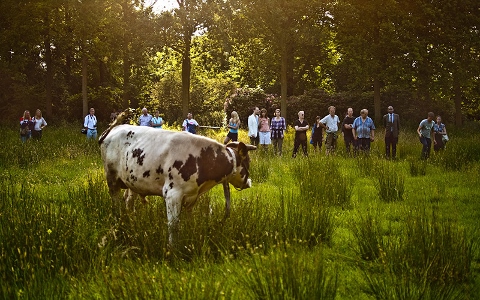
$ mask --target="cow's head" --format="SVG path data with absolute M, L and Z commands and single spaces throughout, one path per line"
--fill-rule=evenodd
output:
M 247 151 L 256 150 L 256 146 L 251 145 L 247 145 L 241 142 L 232 142 L 227 145 L 227 148 L 233 149 L 233 154 L 235 155 L 236 165 L 234 168 L 234 175 L 230 178 L 229 182 L 235 187 L 239 189 L 245 189 L 251 187 L 251 180 L 249 176 L 250 159 Z

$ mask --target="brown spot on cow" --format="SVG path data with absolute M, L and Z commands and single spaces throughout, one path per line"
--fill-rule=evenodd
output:
M 127 133 L 127 139 L 130 138 L 132 138 L 135 133 L 136 132 L 130 131 Z
M 226 174 L 230 174 L 233 168 L 226 155 L 222 148 L 217 148 L 215 152 L 212 147 L 202 148 L 200 155 L 197 159 L 198 169 L 198 175 L 197 184 L 200 185 L 207 181 L 213 180 L 216 182 L 220 182 L 224 178 Z M 237 162 L 238 165 L 238 159 Z
M 145 178 L 150 177 L 150 170 L 147 170 L 149 171 L 145 171 L 143 174 L 144 179 Z
M 132 174 L 131 173 L 130 178 L 132 182 L 135 182 L 139 179 L 137 177 Z
M 163 174 L 163 169 L 161 165 L 156 169 L 156 173 L 159 174 Z
M 144 154 L 142 149 L 138 148 L 132 151 L 132 156 L 133 158 L 137 157 L 137 164 L 141 165 L 139 166 L 143 165 L 143 161 L 145 157 L 145 154 Z
M 184 165 L 183 162 L 179 161 L 178 160 L 174 162 L 173 167 L 177 168 L 179 171 L 179 173 L 184 181 L 188 181 L 192 175 L 196 173 L 197 169 L 196 160 L 194 156 L 190 154 L 188 158 L 185 163 Z

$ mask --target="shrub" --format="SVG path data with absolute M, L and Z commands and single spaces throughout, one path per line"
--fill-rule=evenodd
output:
M 395 167 L 394 168 L 394 164 L 390 162 L 390 163 L 381 162 L 377 164 L 374 172 L 376 180 L 376 187 L 379 194 L 380 199 L 386 202 L 399 201 L 403 200 L 403 195 L 405 191 L 405 179 L 403 174 L 397 170 L 399 169 Z

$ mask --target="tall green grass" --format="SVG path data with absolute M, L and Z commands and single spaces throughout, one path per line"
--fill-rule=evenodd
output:
M 360 217 L 359 222 L 352 227 L 358 246 L 360 258 L 374 263 L 361 263 L 367 282 L 367 291 L 378 299 L 418 299 L 426 297 L 428 299 L 454 299 L 472 291 L 464 290 L 471 279 L 471 267 L 474 261 L 474 240 L 468 237 L 466 232 L 456 222 L 440 217 L 436 208 L 429 213 L 425 207 L 417 213 L 411 212 L 407 213 L 404 226 L 401 231 L 388 235 L 381 225 L 380 217 L 369 214 L 365 217 Z
M 251 151 L 251 173 L 253 188 L 239 192 L 232 190 L 232 209 L 230 218 L 223 220 L 225 203 L 222 187 L 218 186 L 200 198 L 192 212 L 182 211 L 178 239 L 175 249 L 167 247 L 168 239 L 164 200 L 159 197 L 150 197 L 147 205 L 138 204 L 136 211 L 122 215 L 119 220 L 112 217 L 112 204 L 104 178 L 98 143 L 86 141 L 75 127 L 51 128 L 45 131 L 42 141 L 22 144 L 16 132 L 6 130 L 4 141 L 13 147 L 5 147 L 0 154 L 0 298 L 91 299 L 115 298 L 204 299 L 449 299 L 474 298 L 478 291 L 478 221 L 480 206 L 477 202 L 479 178 L 478 136 L 454 136 L 444 152 L 434 154 L 425 162 L 419 161 L 421 146 L 413 134 L 405 133 L 400 140 L 398 160 L 391 162 L 383 158 L 383 142 L 376 142 L 369 156 L 354 158 L 344 157 L 341 150 L 334 156 L 325 157 L 323 153 L 292 159 L 289 154 L 293 146 L 292 132 L 287 134 L 283 157 Z M 223 132 L 213 138 L 223 140 Z M 344 146 L 340 138 L 339 149 Z

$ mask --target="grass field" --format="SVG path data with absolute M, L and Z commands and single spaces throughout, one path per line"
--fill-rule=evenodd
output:
M 31 141 L 21 144 L 17 131 L 5 127 L 0 154 L 0 298 L 5 299 L 355 299 L 479 299 L 480 291 L 479 239 L 480 197 L 480 135 L 449 128 L 450 141 L 445 151 L 431 157 L 427 162 L 420 160 L 421 145 L 413 129 L 401 133 L 397 161 L 388 161 L 382 157 L 384 144 L 382 134 L 378 132 L 369 157 L 345 157 L 341 138 L 336 156 L 310 152 L 308 157 L 291 158 L 293 131 L 288 131 L 284 146 L 284 157 L 277 157 L 260 149 L 251 153 L 251 174 L 253 188 L 238 192 L 233 190 L 231 217 L 222 224 L 224 201 L 222 186 L 218 186 L 201 198 L 191 216 L 182 214 L 179 243 L 174 251 L 167 248 L 166 216 L 163 198 L 150 196 L 148 206 L 138 206 L 136 212 L 117 221 L 111 215 L 112 208 L 104 176 L 98 143 L 86 141 L 76 127 L 52 127 L 48 126 L 41 142 Z M 204 131 L 202 133 L 222 142 L 225 132 Z M 240 140 L 247 141 L 246 132 L 240 132 Z

